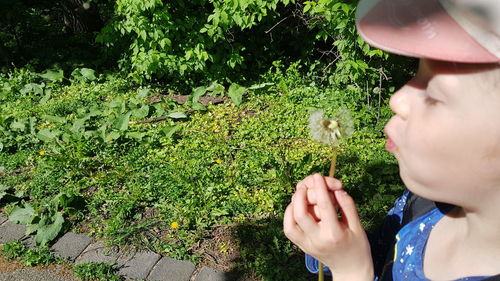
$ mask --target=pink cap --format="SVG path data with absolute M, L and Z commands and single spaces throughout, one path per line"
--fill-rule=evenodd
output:
M 361 0 L 356 13 L 357 27 L 361 36 L 371 45 L 389 52 L 407 56 L 468 63 L 500 63 L 500 0 Z

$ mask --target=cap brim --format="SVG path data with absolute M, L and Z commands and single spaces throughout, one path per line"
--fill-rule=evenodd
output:
M 414 57 L 469 63 L 489 63 L 498 62 L 499 58 L 492 54 L 465 31 L 445 10 L 438 0 L 361 0 L 356 15 L 356 22 L 359 33 L 368 44 L 391 53 Z

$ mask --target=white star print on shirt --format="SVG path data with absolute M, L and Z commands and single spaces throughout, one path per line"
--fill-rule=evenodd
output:
M 424 223 L 420 223 L 419 228 L 422 233 L 426 225 Z
M 409 244 L 406 248 L 406 255 L 412 255 L 414 247 L 410 245 Z

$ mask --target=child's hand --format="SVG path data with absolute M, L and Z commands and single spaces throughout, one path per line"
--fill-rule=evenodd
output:
M 334 280 L 373 280 L 373 267 L 369 244 L 364 230 L 361 224 L 352 198 L 342 189 L 339 181 L 331 178 L 322 177 L 319 173 L 308 177 L 299 183 L 290 203 L 285 212 L 284 221 L 284 229 L 285 235 L 305 252 L 317 258 L 331 269 Z M 336 204 L 337 203 L 342 215 L 339 220 Z M 311 208 L 313 201 L 316 207 Z

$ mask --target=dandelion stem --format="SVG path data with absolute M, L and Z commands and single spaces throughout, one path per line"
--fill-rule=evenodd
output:
M 329 175 L 329 177 L 334 177 L 336 169 L 337 151 L 337 147 L 333 147 L 333 152 L 331 160 Z M 318 273 L 318 281 L 324 281 L 324 276 L 323 263 L 320 261 L 318 261 L 319 272 Z
M 331 160 L 329 175 L 329 177 L 334 177 L 336 169 L 337 152 L 337 148 L 335 146 L 333 149 L 333 154 Z
M 324 276 L 323 263 L 320 261 L 318 261 L 319 271 L 318 277 L 318 281 L 324 281 Z

